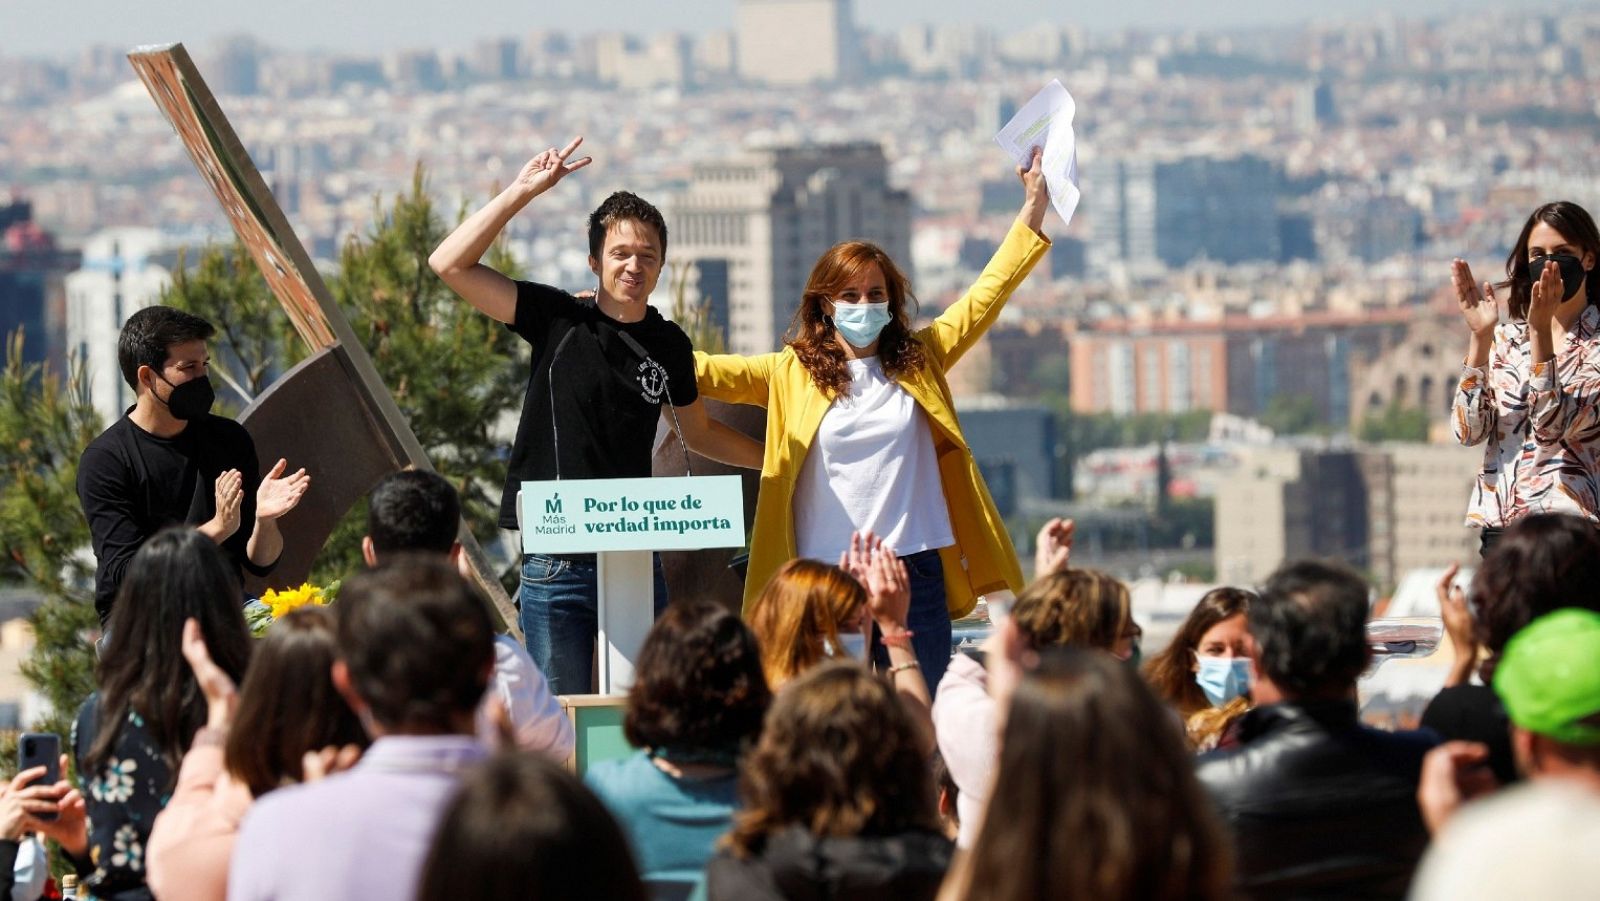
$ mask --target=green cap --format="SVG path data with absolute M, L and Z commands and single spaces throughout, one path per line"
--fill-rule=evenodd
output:
M 1600 612 L 1571 608 L 1556 611 L 1535 620 L 1510 639 L 1494 672 L 1493 686 L 1514 725 L 1567 744 L 1584 745 L 1600 743 L 1600 660 Z

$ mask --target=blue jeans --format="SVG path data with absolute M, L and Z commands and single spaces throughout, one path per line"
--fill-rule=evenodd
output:
M 948 609 L 942 562 L 937 549 L 924 551 L 902 558 L 909 576 L 911 597 L 906 626 L 913 634 L 911 644 L 931 697 L 949 664 L 952 654 L 952 627 Z M 872 632 L 872 659 L 877 669 L 884 670 L 888 665 L 887 649 L 881 644 L 879 631 L 875 623 Z
M 537 554 L 525 554 L 518 597 L 519 619 L 529 654 L 548 681 L 553 695 L 592 693 L 597 633 L 597 565 L 593 555 L 569 555 L 556 557 Z M 667 605 L 667 591 L 659 556 L 653 556 L 653 598 L 657 616 Z

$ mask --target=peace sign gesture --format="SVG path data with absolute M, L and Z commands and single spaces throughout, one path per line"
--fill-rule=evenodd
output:
M 545 192 L 568 174 L 589 165 L 593 160 L 587 156 L 568 163 L 568 159 L 583 141 L 581 136 L 575 138 L 563 149 L 549 148 L 528 161 L 521 170 L 516 180 L 517 187 L 523 191 L 529 199 Z

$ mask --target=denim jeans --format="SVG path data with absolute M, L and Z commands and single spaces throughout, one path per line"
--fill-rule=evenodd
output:
M 930 549 L 902 558 L 909 576 L 911 597 L 906 626 L 913 634 L 911 644 L 931 697 L 949 664 L 952 654 L 952 626 L 948 610 L 942 562 L 937 549 Z M 881 644 L 879 631 L 875 623 L 872 632 L 872 660 L 879 670 L 887 669 L 888 664 L 887 649 Z
M 591 693 L 594 689 L 593 679 L 597 633 L 597 566 L 593 555 L 548 556 L 537 554 L 525 554 L 518 597 L 519 619 L 529 654 L 548 681 L 552 693 L 558 695 Z M 657 616 L 667 605 L 667 591 L 659 556 L 653 556 L 653 599 Z

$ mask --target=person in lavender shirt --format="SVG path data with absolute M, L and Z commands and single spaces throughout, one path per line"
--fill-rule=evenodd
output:
M 347 581 L 336 604 L 338 657 L 332 668 L 333 681 L 375 741 L 355 767 L 314 783 L 280 789 L 254 804 L 242 824 L 229 878 L 228 897 L 234 901 L 292 901 L 296 899 L 404 899 L 413 897 L 435 828 L 464 771 L 485 758 L 487 749 L 477 740 L 475 717 L 494 663 L 493 626 L 487 606 L 444 560 L 401 556 Z

